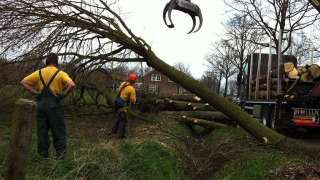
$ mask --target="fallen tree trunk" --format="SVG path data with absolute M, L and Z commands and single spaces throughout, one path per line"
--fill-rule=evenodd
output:
M 155 55 L 151 50 L 144 47 L 139 46 L 139 48 L 136 46 L 133 50 L 147 59 L 147 64 L 165 75 L 172 80 L 180 85 L 187 90 L 195 94 L 211 105 L 216 109 L 224 114 L 230 118 L 238 122 L 240 126 L 260 141 L 266 143 L 277 144 L 286 137 L 280 134 L 275 131 L 264 126 L 258 122 L 248 114 L 244 111 L 240 109 L 237 105 L 233 104 L 223 97 L 218 95 L 203 84 L 182 72 L 177 70 L 173 67 L 167 64 Z
M 190 117 L 202 119 L 209 121 L 215 121 L 220 123 L 229 124 L 234 124 L 235 122 L 223 114 L 223 113 L 215 111 L 166 111 L 160 113 L 165 113 L 171 115 L 187 116 Z
M 194 95 L 173 95 L 175 96 L 164 97 L 166 98 L 173 99 L 171 100 L 185 101 L 195 103 L 200 103 L 198 102 L 205 103 L 201 100 L 202 99 Z
M 221 123 L 210 121 L 205 120 L 201 119 L 195 118 L 184 116 L 178 116 L 180 117 L 175 117 L 176 120 L 182 122 L 189 124 L 203 126 L 201 127 L 208 128 L 213 128 L 213 129 L 217 128 L 228 127 L 227 125 Z
M 167 98 L 162 101 L 160 100 L 159 99 L 158 103 L 164 103 L 164 110 L 182 111 L 196 111 L 194 110 L 203 111 L 215 111 L 215 109 L 211 106 L 209 104 L 205 104 L 197 103 L 188 102 L 173 100 Z

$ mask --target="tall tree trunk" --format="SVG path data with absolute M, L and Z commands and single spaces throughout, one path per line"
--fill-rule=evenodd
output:
M 224 93 L 224 97 L 228 96 L 227 95 L 228 87 L 228 78 L 226 75 L 225 80 L 225 84 Z
M 243 86 L 242 87 L 243 82 L 242 84 L 243 78 L 243 69 L 242 71 L 243 67 L 243 63 L 240 64 L 239 72 L 237 76 L 237 97 L 241 97 L 242 95 L 242 88 Z
M 210 90 L 210 89 L 200 82 L 187 75 L 184 73 L 177 70 L 173 67 L 167 64 L 155 55 L 152 51 L 148 50 L 149 51 L 145 51 L 144 56 L 147 60 L 147 64 L 168 77 L 175 82 L 179 84 L 187 90 L 195 94 L 201 98 L 206 101 L 215 108 L 230 118 L 238 122 L 240 126 L 260 141 L 267 143 L 276 144 L 283 140 L 286 137 L 264 126 L 258 122 L 236 105 L 228 101 L 223 97 L 218 95 Z
M 219 75 L 218 84 L 216 92 L 218 94 L 220 94 L 220 90 L 222 78 L 222 73 L 220 70 Z

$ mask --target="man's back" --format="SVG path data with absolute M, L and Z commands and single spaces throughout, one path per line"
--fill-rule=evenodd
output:
M 136 93 L 135 89 L 132 84 L 131 84 L 128 82 L 124 82 L 120 85 L 119 90 L 120 91 L 121 91 L 119 95 L 120 95 L 120 96 L 124 101 L 129 102 L 133 104 L 136 102 Z
M 50 86 L 50 89 L 53 94 L 56 95 L 62 92 L 68 82 L 72 81 L 68 74 L 62 71 L 60 71 L 56 76 L 52 82 Z M 41 91 L 42 91 L 43 87 L 44 87 L 40 79 L 39 72 L 39 70 L 38 70 L 26 77 L 25 79 L 28 84 L 35 87 L 36 90 Z M 41 69 L 41 73 L 44 81 L 46 85 L 50 82 L 49 81 L 56 72 L 59 69 L 54 66 L 48 66 L 46 67 Z

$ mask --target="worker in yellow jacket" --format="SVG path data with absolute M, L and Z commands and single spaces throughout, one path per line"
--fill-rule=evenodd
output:
M 46 59 L 46 67 L 34 72 L 26 77 L 21 81 L 21 85 L 27 90 L 37 96 L 37 133 L 38 153 L 42 156 L 46 158 L 48 157 L 49 140 L 48 133 L 50 129 L 53 137 L 53 144 L 55 148 L 56 152 L 56 158 L 60 159 L 64 157 L 66 150 L 66 132 L 64 118 L 64 112 L 62 102 L 62 98 L 75 87 L 75 84 L 68 74 L 62 71 L 57 68 L 58 64 L 58 57 L 55 53 L 50 53 Z
M 128 81 L 124 82 L 122 82 L 118 89 L 118 94 L 115 101 L 115 109 L 117 113 L 117 119 L 112 129 L 111 135 L 112 134 L 117 134 L 118 130 L 120 134 L 119 138 L 124 138 L 126 137 L 127 129 L 127 110 L 128 106 L 132 108 L 133 108 L 136 102 L 136 92 L 134 86 L 135 82 L 137 78 L 136 74 L 132 73 L 128 75 Z

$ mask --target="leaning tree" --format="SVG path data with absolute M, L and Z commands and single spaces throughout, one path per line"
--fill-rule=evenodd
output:
M 20 60 L 27 59 L 34 60 L 41 59 L 43 55 L 50 51 L 56 51 L 60 56 L 68 58 L 73 65 L 77 68 L 87 68 L 112 61 L 125 62 L 145 62 L 150 66 L 162 73 L 189 91 L 194 93 L 223 113 L 230 118 L 237 121 L 241 127 L 262 142 L 273 144 L 281 143 L 282 146 L 291 145 L 296 141 L 287 139 L 282 135 L 260 124 L 237 106 L 213 92 L 203 84 L 189 76 L 177 70 L 163 61 L 153 52 L 151 47 L 141 38 L 135 35 L 128 27 L 120 16 L 113 9 L 117 1 L 112 2 L 103 0 L 83 0 L 79 1 L 65 0 L 2 0 L 0 3 L 0 34 L 1 54 L 10 54 L 13 60 Z

